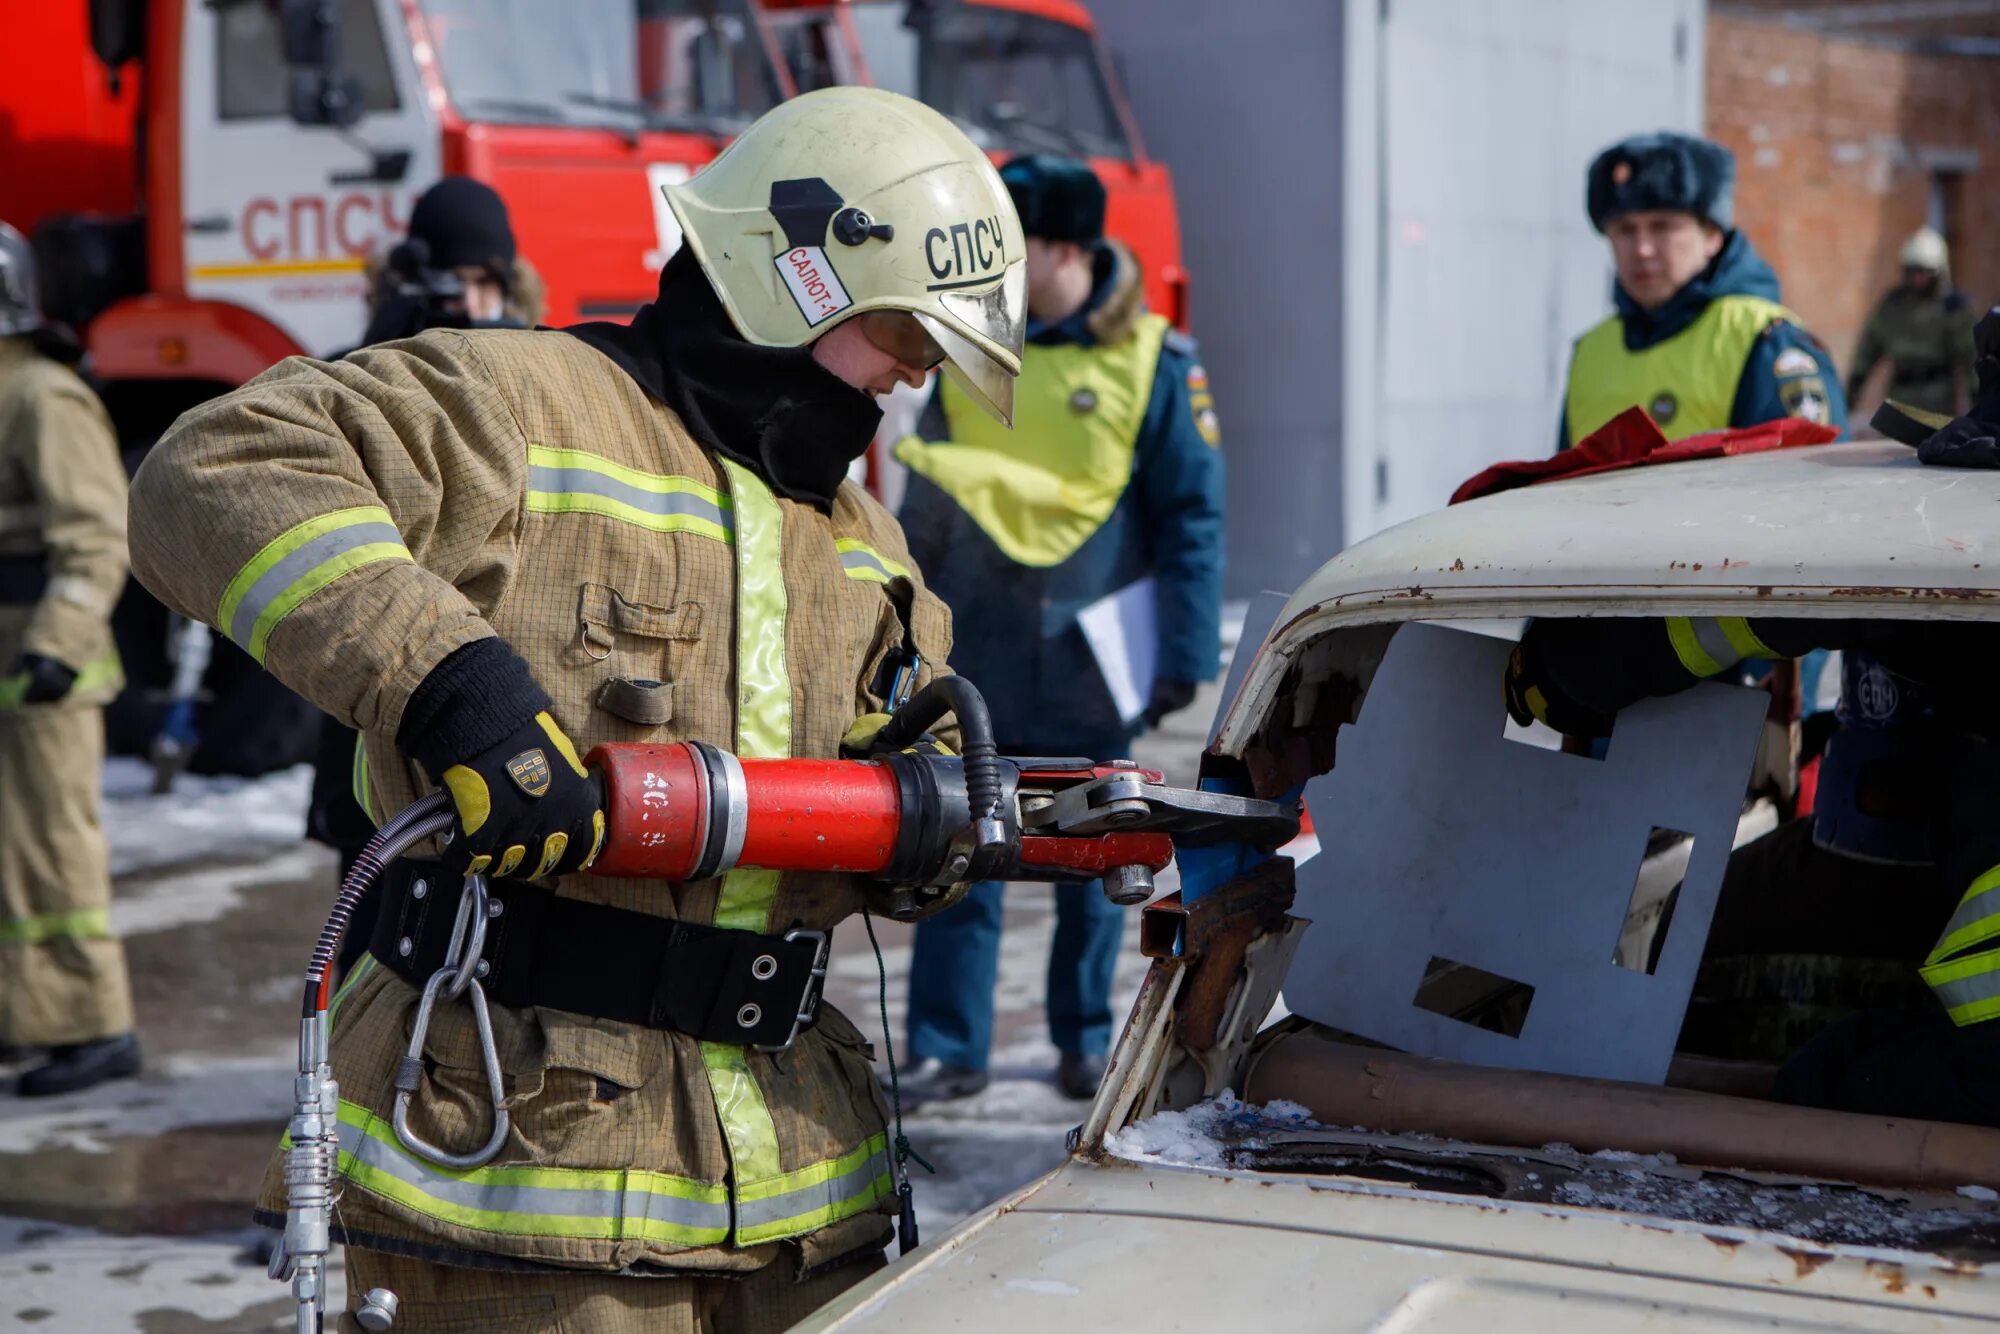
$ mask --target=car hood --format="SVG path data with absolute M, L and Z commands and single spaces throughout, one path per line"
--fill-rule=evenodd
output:
M 857 1287 L 798 1327 L 804 1331 L 949 1330 L 1005 1332 L 1087 1329 L 1314 1331 L 1419 1330 L 1472 1334 L 1560 1328 L 1625 1331 L 1685 1328 L 1783 1330 L 1945 1330 L 2000 1323 L 2000 1282 L 1981 1267 L 1908 1252 L 1814 1245 L 1768 1234 L 1613 1213 L 1430 1194 L 1351 1180 L 1073 1161 Z

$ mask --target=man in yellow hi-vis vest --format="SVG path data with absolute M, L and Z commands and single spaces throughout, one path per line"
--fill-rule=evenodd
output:
M 860 1032 L 818 996 L 821 940 L 865 901 L 857 877 L 740 870 L 687 883 L 589 875 L 604 826 L 598 790 L 576 758 L 600 743 L 700 741 L 744 757 L 835 756 L 855 717 L 876 711 L 914 648 L 922 684 L 947 669 L 949 615 L 911 567 L 898 525 L 844 474 L 879 426 L 877 396 L 941 363 L 982 410 L 1010 416 L 1025 319 L 1022 232 L 990 160 L 946 118 L 908 97 L 847 86 L 804 94 L 766 113 L 694 179 L 665 189 L 687 239 L 633 323 L 550 330 L 435 330 L 325 363 L 296 357 L 176 422 L 133 482 L 134 570 L 167 604 L 223 629 L 282 680 L 364 737 L 372 809 L 390 816 L 434 788 L 450 792 L 462 829 L 436 860 L 392 867 L 370 948 L 338 995 L 332 1037 L 343 1180 L 336 1220 L 352 1306 L 377 1286 L 399 1296 L 398 1331 L 560 1329 L 611 1331 L 785 1328 L 879 1264 L 898 1204 L 883 1103 Z M 487 940 L 493 1057 L 487 1059 L 467 1005 L 438 1005 L 418 1059 L 404 1060 L 421 987 L 442 958 L 468 870 L 494 877 Z M 469 1168 L 407 1147 L 392 1122 L 402 1083 L 411 1134 L 470 1159 L 497 1125 L 486 1072 L 496 1060 L 511 1121 L 494 1157 Z M 282 1160 L 266 1176 L 259 1217 L 284 1218 Z M 935 277 L 936 237 L 963 236 L 949 281 Z M 789 989 L 758 1004 L 730 1002 L 781 976 Z
M 951 384 L 940 384 L 918 429 L 896 452 L 912 473 L 901 513 L 914 554 L 955 615 L 956 661 L 982 687 L 1006 754 L 1125 756 L 1134 733 L 1187 704 L 1218 665 L 1224 467 L 1213 397 L 1192 340 L 1144 308 L 1142 275 L 1132 253 L 1104 236 L 1105 189 L 1086 163 L 1045 153 L 1013 158 L 1001 169 L 1028 236 L 1029 327 L 1014 432 L 994 430 Z M 987 1084 L 1004 885 L 989 880 L 919 928 L 913 954 L 909 1016 L 913 1073 L 903 1086 L 906 1099 L 943 1100 L 977 1093 Z M 1073 1098 L 1094 1092 L 1111 1039 L 1111 987 L 1123 920 L 1094 883 L 1056 886 L 1057 925 L 1048 968 L 1047 1008 L 1060 1088 Z M 1154 593 L 1156 671 L 1147 698 L 1133 682 L 1120 709 L 1079 625 L 1079 610 L 1150 577 Z
M 30 247 L 15 229 L 0 222 L 0 1034 L 1 1062 L 49 1056 L 21 1075 L 17 1090 L 26 1097 L 67 1093 L 138 1072 L 140 1061 L 125 956 L 107 921 L 111 891 L 107 847 L 98 812 L 104 737 L 103 708 L 123 683 L 109 618 L 126 579 L 125 474 L 111 422 L 90 387 L 70 368 L 82 352 L 66 332 L 46 322 L 38 305 Z
M 1669 439 L 1792 416 L 1846 427 L 1846 406 L 1830 354 L 1780 302 L 1779 279 L 1731 222 L 1735 162 L 1728 150 L 1713 142 L 1667 132 L 1630 138 L 1605 150 L 1590 166 L 1585 197 L 1590 220 L 1611 246 L 1616 312 L 1583 335 L 1574 346 L 1557 444 L 1566 449 L 1633 405 L 1645 408 Z

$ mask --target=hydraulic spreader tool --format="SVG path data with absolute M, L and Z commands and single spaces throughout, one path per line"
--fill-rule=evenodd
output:
M 944 676 L 919 691 L 872 737 L 867 758 L 745 760 L 702 742 L 600 745 L 585 758 L 603 788 L 607 835 L 589 874 L 693 882 L 740 868 L 854 874 L 883 884 L 891 917 L 914 918 L 957 882 L 988 879 L 1057 882 L 1100 879 L 1113 903 L 1144 903 L 1179 844 L 1232 842 L 1274 850 L 1296 835 L 1300 816 L 1294 804 L 1167 786 L 1161 773 L 1124 762 L 997 756 L 984 703 L 969 682 Z M 486 928 L 500 906 L 483 876 L 469 876 L 461 892 L 443 964 L 427 979 L 395 1084 L 394 1131 L 406 1150 L 448 1170 L 469 1170 L 492 1160 L 504 1144 L 509 1125 L 488 1012 Z M 291 1280 L 301 1334 L 320 1331 L 339 1155 L 339 1093 L 330 1069 L 328 1009 L 333 961 L 354 908 L 391 862 L 427 840 L 452 838 L 456 820 L 448 795 L 440 792 L 413 804 L 380 828 L 345 879 L 307 970 L 299 1065 L 285 1168 L 289 1207 L 284 1238 L 272 1260 L 272 1276 Z M 423 1140 L 409 1126 L 409 1102 L 420 1086 L 425 1036 L 433 1008 L 465 996 L 473 1009 L 493 1104 L 493 1127 L 484 1145 L 468 1152 L 450 1152 Z M 796 943 L 810 958 L 801 1003 L 780 1021 L 770 1046 L 786 1046 L 812 1021 L 826 967 L 826 932 L 792 931 L 767 961 Z M 367 1293 L 356 1317 L 366 1329 L 389 1329 L 395 1317 L 393 1293 Z M 960 723 L 964 755 L 949 755 L 926 734 L 949 711 Z

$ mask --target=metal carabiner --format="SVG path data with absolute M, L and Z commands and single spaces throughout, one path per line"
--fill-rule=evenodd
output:
M 413 1154 L 452 1170 L 466 1170 L 484 1165 L 497 1155 L 509 1134 L 510 1116 L 503 1106 L 505 1092 L 486 996 L 477 975 L 486 934 L 489 896 L 485 877 L 472 875 L 466 879 L 447 952 L 447 962 L 426 982 L 413 1024 L 409 1045 L 397 1068 L 392 1123 L 397 1140 Z M 495 1123 L 485 1144 L 471 1153 L 457 1154 L 433 1145 L 415 1133 L 409 1126 L 409 1104 L 422 1082 L 424 1046 L 433 1011 L 441 992 L 447 1002 L 469 992 Z

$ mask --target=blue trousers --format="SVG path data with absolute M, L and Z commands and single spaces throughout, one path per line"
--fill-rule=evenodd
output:
M 911 971 L 907 1042 L 913 1061 L 934 1057 L 952 1066 L 982 1070 L 988 1066 L 993 1029 L 1005 883 L 991 881 L 975 883 L 962 901 L 917 925 Z M 1104 1054 L 1109 1048 L 1112 1032 L 1111 989 L 1126 912 L 1104 898 L 1100 882 L 1055 885 L 1057 923 L 1047 969 L 1046 1007 L 1051 1038 L 1061 1052 L 1073 1054 Z

